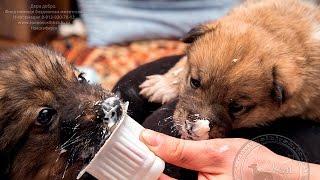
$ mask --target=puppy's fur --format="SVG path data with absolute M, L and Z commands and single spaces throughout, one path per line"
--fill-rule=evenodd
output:
M 105 140 L 109 132 L 105 125 L 106 116 L 105 111 L 107 105 L 101 105 L 108 98 L 117 98 L 113 94 L 104 90 L 99 85 L 90 85 L 73 67 L 66 63 L 63 57 L 51 51 L 35 46 L 30 46 L 13 50 L 0 55 L 0 168 L 0 177 L 14 179 L 75 179 L 80 170 L 84 167 L 97 151 Z M 117 115 L 121 115 L 121 111 L 117 110 Z
M 174 115 L 174 119 L 184 139 L 204 139 L 224 136 L 227 131 L 232 128 L 249 127 L 265 124 L 281 117 L 297 116 L 318 121 L 320 117 L 320 15 L 318 7 L 302 1 L 292 0 L 283 1 L 279 0 L 267 0 L 265 1 L 250 1 L 232 10 L 229 14 L 213 23 L 197 27 L 191 30 L 183 40 L 187 43 L 191 43 L 187 51 L 187 60 L 184 67 L 184 71 L 179 78 L 171 76 L 172 79 L 182 79 L 179 90 L 179 101 Z M 209 133 L 206 129 L 202 122 L 209 122 Z M 148 90 L 143 90 L 142 94 L 147 95 Z M 170 88 L 178 89 L 176 85 Z

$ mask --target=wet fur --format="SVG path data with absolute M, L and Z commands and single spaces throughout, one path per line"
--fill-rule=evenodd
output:
M 2 53 L 0 57 L 0 168 L 0 177 L 4 178 L 19 179 L 58 179 L 56 178 L 74 179 L 78 173 L 93 155 L 104 141 L 105 132 L 97 115 L 96 103 L 114 94 L 107 92 L 97 85 L 90 85 L 86 82 L 79 82 L 77 78 L 78 73 L 72 66 L 67 63 L 63 57 L 52 51 L 36 46 L 29 46 Z M 35 123 L 38 114 L 42 107 L 51 107 L 56 109 L 57 113 L 49 126 L 40 126 Z

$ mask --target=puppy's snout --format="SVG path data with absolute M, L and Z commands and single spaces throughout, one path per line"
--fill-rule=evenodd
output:
M 119 121 L 122 115 L 122 109 L 120 99 L 116 97 L 112 97 L 105 99 L 101 104 L 101 109 L 103 113 L 104 114 L 102 119 L 105 124 L 109 127 L 111 127 Z

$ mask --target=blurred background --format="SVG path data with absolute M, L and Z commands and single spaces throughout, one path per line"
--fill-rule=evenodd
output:
M 4 50 L 12 48 L 16 46 L 32 43 L 46 46 L 60 52 L 68 61 L 87 73 L 88 78 L 92 81 L 102 83 L 103 87 L 111 89 L 117 80 L 126 73 L 140 65 L 157 59 L 164 56 L 183 54 L 185 50 L 185 45 L 178 40 L 194 26 L 203 23 L 207 23 L 214 20 L 227 13 L 228 10 L 242 1 L 240 0 L 49 0 L 45 1 L 41 0 L 0 0 L 0 50 Z

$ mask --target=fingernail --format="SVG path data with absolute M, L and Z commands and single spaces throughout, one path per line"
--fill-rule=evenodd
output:
M 146 130 L 143 130 L 140 137 L 142 142 L 143 142 L 147 145 L 151 146 L 155 146 L 159 145 L 159 137 L 158 133 L 157 133 L 154 131 L 148 129 L 144 129 Z

